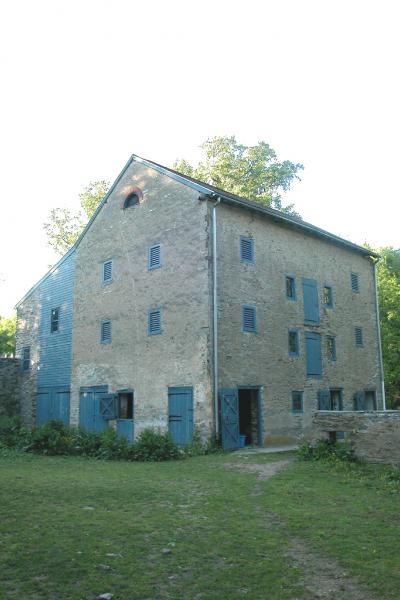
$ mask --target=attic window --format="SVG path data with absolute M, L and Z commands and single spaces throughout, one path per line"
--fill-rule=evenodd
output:
M 143 201 L 143 195 L 142 191 L 138 188 L 131 188 L 123 203 L 123 209 L 125 209 L 137 206 L 139 204 Z

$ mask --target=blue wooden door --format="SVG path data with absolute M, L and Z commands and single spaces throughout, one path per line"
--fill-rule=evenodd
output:
M 102 397 L 107 393 L 107 387 L 94 387 L 92 388 L 87 388 L 81 389 L 80 396 L 80 426 L 89 431 L 101 432 L 107 428 L 107 422 L 101 414 L 100 402 Z
M 239 448 L 239 411 L 238 392 L 237 388 L 222 388 L 219 393 L 220 415 L 221 443 L 223 449 L 232 449 Z
M 118 436 L 122 438 L 126 438 L 130 443 L 133 442 L 134 436 L 134 421 L 130 419 L 117 419 L 117 432 Z
M 52 411 L 54 416 L 51 418 L 57 419 L 63 421 L 65 425 L 69 425 L 70 411 L 70 394 L 69 390 L 54 390 L 52 401 Z
M 51 390 L 40 390 L 39 388 L 37 395 L 36 418 L 37 425 L 41 425 L 51 419 Z
M 192 440 L 193 432 L 193 391 L 191 387 L 185 387 L 175 388 L 168 389 L 168 406 L 169 428 L 173 441 L 179 445 L 186 445 Z

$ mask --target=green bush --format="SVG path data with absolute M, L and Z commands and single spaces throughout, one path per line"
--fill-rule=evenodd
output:
M 195 428 L 193 433 L 192 440 L 189 444 L 184 447 L 184 452 L 186 456 L 194 456 L 205 455 L 222 451 L 216 444 L 213 437 L 206 441 L 202 440 L 200 432 L 198 428 Z
M 347 442 L 333 442 L 329 440 L 323 440 L 319 440 L 313 445 L 309 442 L 304 442 L 299 448 L 297 452 L 298 457 L 302 460 L 322 460 L 346 462 L 354 462 L 357 460 L 351 447 Z
M 150 428 L 142 431 L 137 440 L 133 445 L 132 453 L 129 457 L 134 460 L 145 461 L 159 461 L 173 459 L 178 459 L 184 457 L 184 451 L 179 448 L 173 441 L 169 432 L 163 433 Z
M 29 429 L 23 426 L 19 418 L 20 417 L 2 417 L 0 420 L 0 447 L 5 448 L 23 449 L 29 444 L 31 433 Z
M 44 424 L 36 427 L 32 429 L 30 442 L 26 449 L 28 451 L 41 454 L 56 455 L 62 455 L 73 454 L 74 442 L 74 432 L 61 421 L 56 420 L 52 420 Z

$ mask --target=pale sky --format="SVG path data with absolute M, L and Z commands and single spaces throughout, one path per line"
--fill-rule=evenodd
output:
M 395 0 L 285 0 L 209 1 L 171 0 L 144 2 L 117 0 L 22 1 L 3 0 L 0 6 L 0 315 L 10 315 L 14 305 L 56 260 L 48 246 L 42 226 L 52 207 L 78 207 L 78 193 L 93 179 L 115 179 L 132 153 L 169 166 L 179 156 L 195 161 L 200 143 L 214 135 L 235 135 L 238 141 L 249 146 L 265 139 L 276 151 L 279 158 L 304 163 L 302 178 L 285 197 L 307 221 L 360 244 L 367 240 L 373 247 L 388 246 L 400 247 L 398 174 L 400 131 L 399 63 L 400 59 L 400 3 Z

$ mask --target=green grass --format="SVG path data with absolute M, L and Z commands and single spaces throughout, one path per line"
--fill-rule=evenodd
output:
M 311 598 L 302 586 L 302 574 L 286 554 L 293 536 L 307 541 L 313 551 L 336 558 L 383 598 L 398 598 L 400 578 L 395 566 L 399 554 L 398 517 L 399 495 L 378 492 L 375 470 L 364 477 L 350 477 L 344 472 L 319 463 L 294 463 L 270 480 L 257 483 L 260 495 L 253 495 L 257 475 L 234 470 L 234 464 L 274 462 L 288 456 L 278 455 L 213 455 L 157 464 L 96 461 L 91 459 L 47 457 L 19 454 L 10 451 L 0 454 L 0 598 L 23 600 L 56 599 L 91 600 L 101 593 L 112 592 L 115 600 L 149 600 L 164 599 L 195 600 L 278 599 Z M 163 549 L 171 549 L 171 554 L 163 554 Z

